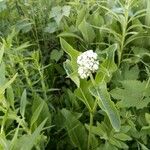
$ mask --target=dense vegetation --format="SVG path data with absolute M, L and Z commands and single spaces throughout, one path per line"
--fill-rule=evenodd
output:
M 146 150 L 150 149 L 150 54 L 150 0 L 53 0 L 0 0 L 0 103 L 0 150 L 67 150 L 118 150 L 125 149 Z M 82 79 L 79 73 L 77 59 L 88 50 L 93 50 L 98 60 L 99 67 L 89 74 L 87 78 Z

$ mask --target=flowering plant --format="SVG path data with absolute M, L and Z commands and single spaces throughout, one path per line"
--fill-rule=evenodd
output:
M 63 39 L 62 38 L 60 39 L 61 45 L 64 50 L 70 57 L 70 59 L 67 59 L 65 63 L 64 62 L 64 67 L 68 76 L 77 86 L 77 88 L 74 93 L 75 93 L 76 97 L 84 103 L 88 109 L 90 114 L 90 124 L 88 128 L 89 132 L 87 149 L 90 149 L 91 141 L 91 132 L 93 123 L 93 119 L 94 115 L 98 108 L 98 106 L 105 112 L 109 119 L 112 126 L 117 133 L 120 129 L 120 117 L 118 111 L 115 106 L 115 104 L 111 100 L 109 92 L 107 90 L 107 83 L 111 77 L 111 74 L 116 70 L 116 66 L 114 60 L 114 54 L 117 48 L 115 44 L 111 46 L 105 50 L 106 54 L 106 58 L 103 58 L 100 67 L 99 66 L 99 62 L 97 53 L 93 52 L 93 50 L 89 50 L 85 52 L 81 53 L 80 52 L 76 50 Z M 96 73 L 94 78 L 92 74 L 92 73 Z M 87 77 L 90 77 L 90 79 L 86 81 Z

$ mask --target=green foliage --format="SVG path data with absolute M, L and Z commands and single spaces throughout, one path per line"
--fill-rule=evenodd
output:
M 129 108 L 132 107 L 136 107 L 137 109 L 141 109 L 145 107 L 147 107 L 148 103 L 150 102 L 149 93 L 149 88 L 150 88 L 148 84 L 146 82 L 142 82 L 135 80 L 125 80 L 121 82 L 122 86 L 121 88 L 117 88 L 112 90 L 111 93 L 112 97 L 118 100 L 120 100 L 121 101 L 117 102 L 117 105 L 122 108 L 125 107 Z
M 77 120 L 76 116 L 75 116 L 69 111 L 65 109 L 62 109 L 61 112 L 63 115 L 65 119 L 64 125 L 66 128 L 71 141 L 75 147 L 79 147 L 77 148 L 81 150 L 86 150 L 87 148 L 87 135 L 86 131 L 84 127 L 80 122 L 80 121 Z
M 83 1 L 75 0 L 71 1 L 59 0 L 39 0 L 35 1 L 31 0 L 26 1 L 20 0 L 0 0 L 0 103 L 0 150 L 43 150 L 47 149 L 66 150 L 107 150 L 136 149 L 146 150 L 150 149 L 150 111 L 149 107 L 150 103 L 150 29 L 150 2 L 147 0 L 107 0 L 99 1 L 89 0 Z M 99 67 L 96 72 L 92 72 L 87 79 L 81 79 L 78 72 L 77 56 L 88 50 L 92 50 L 98 55 Z
M 107 84 L 103 83 L 98 86 L 92 87 L 90 89 L 91 94 L 98 99 L 98 104 L 101 108 L 102 110 L 106 112 L 114 129 L 117 131 L 121 130 L 120 129 L 120 118 L 119 113 L 115 107 L 114 103 L 111 101 L 110 96 L 107 90 L 106 85 Z

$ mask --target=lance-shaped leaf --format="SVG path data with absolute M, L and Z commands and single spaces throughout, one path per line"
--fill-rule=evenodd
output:
M 25 118 L 25 111 L 27 103 L 27 95 L 26 90 L 24 90 L 21 97 L 20 108 L 20 112 L 23 118 L 24 116 Z
M 16 150 L 20 149 L 25 150 L 31 150 L 34 146 L 36 143 L 36 142 L 40 137 L 42 133 L 41 133 L 43 129 L 46 122 L 46 118 L 36 129 L 31 135 L 27 135 L 25 134 L 16 140 L 14 147 L 13 146 L 12 150 Z
M 12 85 L 12 83 L 15 79 L 17 76 L 17 74 L 16 74 L 12 77 L 14 78 L 12 78 L 5 84 L 1 87 L 0 88 L 0 95 L 4 93 L 5 89 L 7 89 L 8 88 L 11 83 Z
M 106 84 L 104 82 L 99 85 L 97 86 L 94 86 L 89 89 L 92 95 L 98 99 L 99 99 L 98 104 L 101 108 L 101 110 L 102 108 L 104 112 L 105 111 L 108 116 L 113 128 L 117 131 L 121 130 L 120 129 L 121 124 L 120 119 L 119 113 L 118 112 L 116 108 L 114 103 L 111 101 L 110 96 L 107 90 Z
M 0 46 L 0 63 L 1 65 L 3 55 L 4 53 L 4 45 L 1 46 L 0 44 L 1 48 Z
M 64 40 L 65 39 L 60 38 L 60 42 L 63 50 L 69 55 L 71 60 L 67 60 L 64 64 L 64 67 L 66 71 L 68 76 L 74 81 L 72 82 L 76 82 L 75 83 L 79 88 L 79 82 L 77 70 L 78 68 L 77 62 L 77 58 L 79 55 L 81 53 L 76 50 Z

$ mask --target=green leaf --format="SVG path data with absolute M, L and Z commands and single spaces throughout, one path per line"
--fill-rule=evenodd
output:
M 15 79 L 17 76 L 17 74 L 16 74 L 12 77 L 14 78 L 12 78 L 6 83 L 1 87 L 0 88 L 0 95 L 4 93 L 5 89 L 7 89 L 10 85 Z
M 65 124 L 68 134 L 73 145 L 79 149 L 80 150 L 87 150 L 87 135 L 86 131 L 84 127 L 79 120 L 77 120 L 76 116 L 72 115 L 74 114 L 68 110 L 64 109 L 62 109 L 61 112 L 63 115 L 65 119 Z
M 133 80 L 138 79 L 139 74 L 139 70 L 137 65 L 136 65 L 132 67 L 129 66 L 129 64 L 125 63 L 122 65 L 123 68 L 121 72 L 124 79 L 125 80 Z
M 77 97 L 86 105 L 89 110 L 92 110 L 94 106 L 94 100 L 92 96 L 89 91 L 89 87 L 91 86 L 91 81 L 82 80 L 80 83 L 80 87 L 75 90 L 75 92 L 74 92 Z
M 91 93 L 94 97 L 99 98 L 97 99 L 101 102 L 100 103 L 98 102 L 99 105 L 103 111 L 105 111 L 109 118 L 113 128 L 117 131 L 119 131 L 121 126 L 120 118 L 118 110 L 116 108 L 114 103 L 113 102 L 112 100 L 111 102 L 110 96 L 107 90 L 106 84 L 104 83 L 102 83 L 98 86 L 92 87 L 89 89 Z
M 149 148 L 148 148 L 143 144 L 139 142 L 138 143 L 140 144 L 141 148 L 141 150 L 149 150 Z
M 100 27 L 104 25 L 105 22 L 103 16 L 100 15 L 98 11 L 96 12 L 91 15 L 90 16 L 90 22 L 92 25 Z
M 0 46 L 0 63 L 1 65 L 3 55 L 4 53 L 4 44 L 3 44 L 1 45 Z
M 115 138 L 122 141 L 128 141 L 132 140 L 132 138 L 126 134 L 122 133 L 118 133 L 114 135 Z
M 117 140 L 114 138 L 110 138 L 109 141 L 111 144 L 121 149 L 128 149 L 129 148 L 128 145 L 121 141 Z
M 71 61 L 70 60 L 66 60 L 63 64 L 65 70 L 68 76 L 77 86 L 78 88 L 80 86 L 80 82 L 77 71 L 73 71 L 73 68 L 71 66 Z
M 44 104 L 44 102 L 41 102 L 39 106 L 37 108 L 33 113 L 32 118 L 31 116 L 31 121 L 30 125 L 32 128 L 33 125 L 37 120 L 43 108 Z
M 0 2 L 0 13 L 6 9 L 7 9 L 6 1 L 2 0 Z
M 40 136 L 40 132 L 41 132 L 46 122 L 46 120 L 44 120 L 36 129 L 31 135 L 24 135 L 19 138 L 16 143 L 13 149 L 11 150 L 19 150 L 17 149 L 24 150 L 31 150 L 36 143 L 36 141 L 39 137 Z
M 48 126 L 52 125 L 51 124 L 51 115 L 48 105 L 45 100 L 44 100 L 40 97 L 37 95 L 36 96 L 35 94 L 34 99 L 32 106 L 32 112 L 35 112 L 39 105 L 41 105 L 43 102 L 43 107 L 36 121 L 36 123 L 34 123 L 34 128 L 38 128 L 36 127 L 42 123 L 40 122 L 42 122 L 46 119 L 47 119 L 46 124 Z M 49 104 L 51 105 L 50 102 Z
M 67 60 L 64 64 L 64 67 L 68 75 L 75 83 L 79 88 L 79 80 L 77 72 L 78 67 L 77 62 L 77 58 L 79 55 L 81 53 L 76 50 L 72 48 L 73 47 L 69 45 L 64 39 L 60 38 L 60 41 L 62 49 L 70 56 L 71 60 Z
M 14 109 L 15 109 L 14 106 L 15 101 L 14 98 L 14 94 L 13 89 L 10 85 L 7 89 L 7 93 L 6 91 L 7 95 L 7 101 L 9 101 L 10 106 Z
M 109 136 L 108 138 L 106 127 L 107 129 L 106 124 L 104 127 L 104 124 L 97 123 L 97 126 L 92 126 L 91 131 L 93 134 L 99 136 L 101 139 L 108 140 Z M 85 125 L 88 130 L 89 130 L 89 125 L 85 124 L 87 125 Z
M 93 42 L 93 39 L 94 41 L 96 34 L 95 36 L 94 28 L 93 30 L 92 26 L 89 26 L 91 25 L 84 20 L 86 19 L 83 19 L 83 20 L 78 27 L 83 36 L 83 37 L 87 43 L 89 43 Z
M 145 118 L 147 123 L 150 125 L 150 114 L 146 113 L 145 114 Z
M 71 7 L 69 5 L 67 6 L 68 5 L 61 7 L 59 6 L 53 7 L 51 11 L 50 17 L 54 18 L 57 24 L 59 25 L 61 21 L 61 20 L 64 16 L 68 17 L 70 14 Z
M 0 87 L 4 85 L 6 83 L 5 72 L 5 65 L 6 64 L 2 63 L 0 65 Z
M 16 26 L 16 30 L 19 31 L 23 31 L 21 32 L 26 33 L 32 30 L 32 23 L 33 25 L 32 21 L 31 23 L 29 19 L 22 19 L 18 21 L 15 26 Z
M 53 50 L 52 51 L 50 56 L 51 60 L 55 60 L 56 62 L 60 60 L 60 59 L 63 55 L 63 51 L 61 51 L 63 50 L 59 51 L 55 49 Z
M 120 107 L 128 107 L 126 108 L 132 107 L 136 107 L 138 109 L 143 109 L 141 108 L 147 107 L 148 103 L 150 102 L 150 98 L 148 97 L 149 93 L 148 95 L 146 87 L 146 82 L 141 82 L 137 80 L 123 80 L 125 81 L 121 81 L 122 87 L 124 88 L 118 88 L 118 87 L 114 89 L 110 92 L 113 98 L 118 99 L 116 100 L 121 100 L 116 104 Z
M 80 41 L 84 41 L 83 40 L 81 37 L 74 33 L 68 32 L 63 32 L 58 35 L 56 36 L 59 37 L 71 37 L 79 39 Z
M 99 83 L 103 81 L 108 82 L 109 82 L 112 76 L 112 73 L 116 71 L 117 70 L 117 66 L 114 61 L 115 51 L 116 51 L 118 47 L 117 48 L 117 44 L 114 44 L 108 47 L 108 48 L 103 51 L 103 53 L 106 53 L 106 59 L 102 62 L 99 70 L 96 75 L 95 81 L 97 82 L 95 83 Z
M 80 52 L 79 52 L 76 50 L 70 45 L 62 38 L 60 38 L 60 41 L 62 49 L 70 56 L 71 60 L 72 61 L 76 61 L 72 63 L 75 63 L 76 62 L 78 55 L 79 57 Z M 77 65 L 77 64 L 76 63 L 76 65 Z
M 25 117 L 25 111 L 27 103 L 27 97 L 26 90 L 24 90 L 21 97 L 20 108 L 20 114 L 23 116 L 21 117 Z
M 149 50 L 142 47 L 143 48 L 139 47 L 132 47 L 132 50 L 136 56 L 136 57 L 141 58 L 146 55 L 149 56 L 150 56 L 149 51 Z
M 71 7 L 68 5 L 62 7 L 62 12 L 64 16 L 68 17 L 70 14 Z
M 51 22 L 44 28 L 44 32 L 49 33 L 55 33 L 53 32 L 57 31 L 58 25 L 57 26 L 56 22 Z
M 85 6 L 80 10 L 79 9 L 78 13 L 76 21 L 76 26 L 78 27 L 85 17 L 87 13 L 87 8 Z
M 3 134 L 0 134 L 0 146 L 1 150 L 10 150 L 10 143 Z

